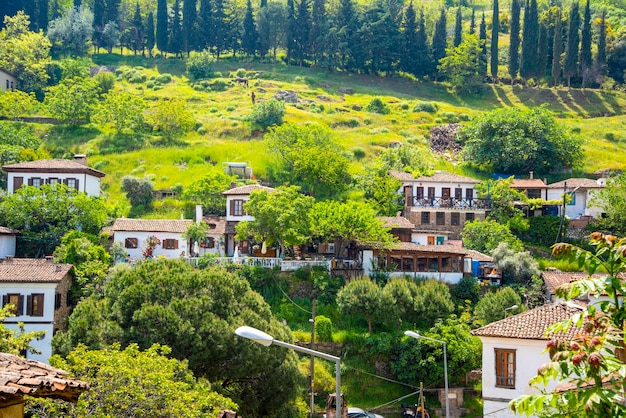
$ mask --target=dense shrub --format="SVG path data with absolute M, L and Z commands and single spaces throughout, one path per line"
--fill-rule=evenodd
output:
M 160 75 L 156 78 L 157 83 L 166 84 L 172 81 L 172 76 L 169 74 L 165 73 Z
M 436 113 L 438 110 L 438 106 L 436 103 L 432 102 L 427 102 L 419 101 L 421 102 L 417 102 L 413 108 L 414 113 L 415 112 L 419 112 Z
M 283 122 L 283 118 L 286 112 L 285 103 L 272 98 L 268 100 L 255 105 L 252 113 L 249 117 L 249 120 L 263 129 L 265 129 L 273 125 L 281 125 Z
M 210 78 L 213 74 L 213 65 L 215 61 L 212 54 L 207 49 L 200 52 L 192 52 L 186 62 L 186 69 L 189 77 L 194 80 L 205 78 Z
M 238 77 L 242 78 L 246 76 L 246 69 L 242 68 L 239 68 L 235 73 L 236 77 Z
M 354 147 L 352 151 L 355 159 L 359 160 L 363 159 L 366 155 L 366 150 L 361 147 Z
M 328 342 L 332 342 L 332 323 L 331 319 L 327 317 L 322 315 L 315 316 L 315 332 L 317 341 Z
M 97 85 L 100 89 L 100 94 L 104 94 L 110 91 L 114 86 L 116 79 L 115 75 L 113 73 L 106 71 L 102 71 L 94 76 L 94 81 L 95 79 Z
M 379 98 L 375 98 L 369 102 L 365 109 L 366 111 L 374 113 L 383 114 L 389 114 L 390 110 L 386 104 L 382 102 L 383 101 Z

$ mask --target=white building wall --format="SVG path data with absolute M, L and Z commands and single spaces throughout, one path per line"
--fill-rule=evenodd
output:
M 17 87 L 17 79 L 13 76 L 8 74 L 3 71 L 0 71 L 0 90 L 15 90 Z
M 570 219 L 578 219 L 582 216 L 591 216 L 598 219 L 604 211 L 600 208 L 596 206 L 591 206 L 592 197 L 598 192 L 598 189 L 583 189 L 575 192 L 575 198 L 571 203 L 573 204 L 566 204 L 565 209 L 565 215 Z M 563 189 L 548 189 L 548 200 L 563 200 Z
M 15 256 L 16 242 L 16 235 L 0 235 L 0 258 L 4 258 L 7 256 Z
M 137 248 L 125 248 L 126 251 L 130 259 L 138 260 L 143 258 L 143 252 L 145 248 L 145 242 L 148 237 L 154 235 L 163 243 L 163 239 L 178 239 L 178 249 L 167 250 L 162 247 L 162 245 L 157 246 L 154 251 L 154 256 L 157 257 L 162 256 L 168 258 L 175 258 L 180 257 L 183 251 L 187 257 L 190 253 L 187 242 L 183 237 L 181 233 L 147 232 L 125 231 L 114 231 L 114 242 L 120 242 L 124 247 L 126 238 L 138 238 L 138 244 Z
M 7 190 L 8 194 L 12 194 L 16 191 L 13 189 L 15 177 L 23 177 L 23 183 L 22 187 L 27 186 L 30 178 L 40 178 L 45 181 L 50 178 L 58 178 L 60 183 L 67 178 L 79 179 L 78 189 L 83 192 L 92 197 L 96 197 L 100 196 L 100 178 L 83 173 L 70 173 L 66 174 L 62 173 L 51 173 L 45 172 L 35 173 L 9 172 L 7 178 Z
M 462 188 L 462 197 L 465 198 L 466 194 L 466 189 L 474 189 L 474 198 L 477 197 L 474 183 L 470 183 L 458 182 L 447 183 L 422 181 L 412 183 L 413 192 L 413 196 L 416 196 L 416 192 L 418 187 L 424 187 L 424 197 L 428 196 L 428 187 L 435 187 L 435 197 L 442 197 L 442 188 L 449 188 L 451 193 L 451 197 L 455 198 L 454 197 L 454 188 Z
M 448 234 L 443 234 L 439 231 L 434 230 L 428 233 L 416 232 L 411 233 L 411 242 L 417 244 L 424 245 L 428 245 L 428 237 L 430 236 L 435 237 L 435 244 L 437 241 L 437 239 L 444 241 L 444 244 L 448 239 Z
M 484 402 L 483 416 L 494 418 L 501 418 L 520 417 L 507 407 L 510 401 L 522 395 L 540 393 L 537 389 L 529 385 L 530 380 L 536 375 L 539 368 L 550 361 L 548 353 L 543 352 L 546 347 L 547 341 L 543 340 L 536 340 L 490 337 L 480 337 L 483 345 L 482 362 L 482 394 Z M 515 350 L 515 371 L 515 389 L 496 387 L 495 366 L 495 348 Z M 551 382 L 546 389 L 551 390 L 556 384 Z
M 7 318 L 4 323 L 7 328 L 14 329 L 18 329 L 17 321 L 24 323 L 24 328 L 26 332 L 39 331 L 46 331 L 45 337 L 41 340 L 35 340 L 31 341 L 31 346 L 42 353 L 40 354 L 34 354 L 28 353 L 27 357 L 46 363 L 48 363 L 48 359 L 52 354 L 51 340 L 53 335 L 54 325 L 54 308 L 56 283 L 0 283 L 0 294 L 21 294 L 24 298 L 24 313 L 26 313 L 27 303 L 27 295 L 35 293 L 44 293 L 43 316 L 37 316 L 21 315 Z

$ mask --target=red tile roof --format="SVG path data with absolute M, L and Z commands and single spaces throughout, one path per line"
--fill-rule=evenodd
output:
M 209 232 L 210 234 L 219 235 L 224 234 L 226 230 L 226 217 L 216 216 L 205 216 L 202 221 L 206 222 L 210 227 Z
M 412 229 L 416 226 L 406 218 L 399 216 L 394 217 L 379 217 L 383 222 L 383 226 L 386 228 L 399 228 Z
M 473 335 L 481 337 L 495 337 L 521 339 L 542 340 L 549 340 L 551 337 L 545 335 L 546 330 L 553 324 L 570 318 L 575 314 L 581 312 L 584 308 L 583 306 L 564 302 L 546 304 L 536 308 L 492 323 L 472 331 Z M 572 325 L 565 334 L 561 334 L 555 335 L 556 338 L 570 340 L 583 330 Z
M 480 180 L 447 172 L 443 171 L 437 172 L 430 176 L 422 176 L 415 178 L 409 173 L 402 172 L 394 170 L 390 170 L 389 173 L 399 180 L 406 182 L 420 182 L 443 183 L 470 183 L 475 184 L 480 183 Z
M 541 273 L 541 277 L 545 283 L 546 289 L 551 295 L 554 295 L 557 288 L 561 286 L 572 282 L 589 278 L 590 276 L 587 272 L 572 272 L 550 271 L 545 271 Z M 604 278 L 609 275 L 606 273 L 596 273 L 590 277 L 596 278 Z M 626 273 L 619 273 L 618 277 L 626 279 Z
M 275 189 L 257 184 L 253 184 L 251 185 L 247 185 L 233 188 L 226 191 L 221 194 L 228 196 L 231 195 L 247 195 L 251 194 L 254 190 L 265 190 L 269 192 L 273 191 Z
M 13 398 L 20 398 L 24 395 L 39 397 L 62 399 L 67 401 L 76 402 L 81 393 L 89 389 L 89 384 L 80 380 L 68 377 L 68 373 L 64 371 L 35 360 L 23 358 L 7 353 L 0 353 L 0 400 L 9 400 Z
M 61 159 L 52 159 L 48 160 L 41 160 L 22 162 L 14 164 L 5 165 L 2 167 L 5 172 L 40 172 L 63 173 L 85 173 L 97 177 L 104 177 L 105 173 L 94 169 L 73 160 Z
M 399 242 L 394 245 L 394 250 L 398 250 L 403 251 L 421 253 L 419 252 L 428 253 L 437 253 L 450 254 L 467 255 L 469 250 L 455 245 L 450 245 L 446 244 L 442 245 L 426 245 L 411 243 L 403 242 Z
M 546 188 L 546 185 L 543 180 L 539 179 L 514 179 L 510 187 L 516 189 L 542 188 Z
M 20 233 L 20 231 L 18 230 L 13 229 L 1 226 L 0 227 L 0 235 L 15 235 Z
M 73 266 L 69 264 L 51 263 L 53 262 L 43 259 L 26 259 L 15 258 L 11 259 L 4 259 L 0 264 L 0 282 L 11 283 L 21 283 L 25 282 L 34 283 L 58 283 L 69 273 Z
M 554 183 L 549 184 L 547 187 L 551 189 L 562 189 L 566 186 L 568 190 L 575 188 L 593 189 L 600 188 L 605 188 L 605 184 L 601 184 L 596 180 L 585 178 L 571 178 L 566 180 Z
M 188 226 L 192 224 L 193 220 L 163 220 L 141 219 L 117 218 L 110 230 L 113 231 L 155 232 L 183 233 L 187 231 Z

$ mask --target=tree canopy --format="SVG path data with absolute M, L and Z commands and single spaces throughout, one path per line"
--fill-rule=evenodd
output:
M 500 243 L 507 242 L 511 250 L 519 251 L 523 249 L 523 244 L 516 236 L 512 234 L 508 226 L 489 219 L 482 221 L 477 219 L 466 223 L 461 234 L 464 245 L 466 248 L 489 254 L 498 247 Z

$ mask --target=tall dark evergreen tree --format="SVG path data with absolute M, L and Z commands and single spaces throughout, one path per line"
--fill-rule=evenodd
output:
M 538 48 L 537 57 L 536 72 L 535 77 L 539 83 L 539 81 L 546 76 L 546 71 L 549 59 L 549 48 L 548 29 L 544 23 L 540 23 L 539 27 Z
M 569 20 L 569 27 L 567 35 L 567 39 L 565 55 L 565 60 L 563 68 L 563 74 L 567 81 L 568 88 L 571 88 L 571 78 L 577 75 L 579 55 L 579 43 L 580 39 L 579 32 L 580 23 L 579 6 L 577 1 L 574 1 L 571 6 Z
M 105 0 L 105 7 L 103 15 L 103 19 L 105 26 L 109 22 L 116 22 L 121 28 L 121 22 L 119 18 L 121 0 Z
M 168 41 L 169 37 L 168 24 L 168 15 L 167 0 L 158 0 L 157 5 L 156 37 L 156 43 L 157 47 L 161 54 L 168 52 Z
M 498 54 L 498 46 L 500 26 L 499 23 L 499 9 L 498 0 L 493 0 L 493 12 L 492 25 L 491 48 L 490 65 L 491 71 L 491 75 L 494 80 L 497 80 L 498 76 L 498 65 L 499 61 Z
M 243 24 L 242 47 L 247 58 L 252 57 L 256 54 L 259 39 L 254 18 L 251 0 L 247 0 L 247 6 L 246 13 L 244 19 Z
M 297 29 L 296 16 L 296 12 L 294 0 L 287 0 L 287 17 L 286 50 L 287 48 L 286 54 L 287 64 L 290 65 L 292 59 L 295 54 L 296 47 L 296 43 L 295 39 L 298 28 Z
M 436 23 L 432 41 L 433 68 L 433 72 L 436 81 L 438 78 L 438 72 L 437 68 L 440 60 L 446 56 L 447 40 L 447 31 L 446 27 L 447 23 L 446 18 L 446 11 L 442 7 L 440 14 L 440 16 Z
M 563 42 L 562 39 L 562 21 L 560 8 L 555 17 L 554 35 L 553 42 L 553 50 L 552 65 L 551 74 L 554 81 L 554 86 L 556 86 L 559 80 L 561 73 L 561 58 Z
M 194 49 L 197 45 L 198 36 L 197 31 L 198 27 L 197 22 L 197 0 L 183 0 L 182 19 L 182 34 L 184 51 L 189 55 L 190 51 Z
M 203 50 L 212 46 L 211 38 L 212 12 L 212 5 L 211 0 L 200 0 L 199 13 L 198 12 L 197 23 L 198 27 L 196 45 L 199 50 Z
M 481 43 L 482 49 L 480 60 L 481 60 L 479 68 L 480 69 L 480 73 L 483 77 L 487 77 L 487 61 L 488 63 L 487 56 L 488 58 L 487 51 L 487 34 L 485 16 L 484 11 L 482 14 L 481 22 L 479 26 L 479 39 Z
M 221 55 L 227 48 L 232 39 L 231 38 L 231 27 L 228 14 L 223 0 L 214 0 L 212 12 L 211 36 L 212 38 L 211 42 L 213 46 L 217 59 L 219 59 Z
M 416 62 L 418 66 L 414 74 L 419 78 L 422 78 L 432 74 L 433 63 L 427 36 L 424 12 L 421 8 L 418 24 L 416 40 L 417 44 L 414 53 Z
M 476 32 L 475 23 L 475 10 L 476 9 L 472 8 L 471 21 L 470 20 L 469 34 L 473 34 Z
M 174 3 L 172 9 L 170 22 L 168 26 L 169 27 L 168 46 L 168 52 L 172 52 L 177 56 L 179 56 L 183 50 L 183 37 L 182 32 L 181 13 L 180 0 L 174 0 Z
M 82 5 L 82 0 L 73 0 L 73 7 L 78 8 L 80 8 Z
M 92 42 L 96 49 L 97 52 L 102 45 L 102 33 L 106 22 L 104 21 L 105 7 L 106 7 L 105 0 L 94 0 L 93 7 L 93 29 Z
M 538 45 L 538 22 L 537 5 L 536 0 L 527 0 L 524 21 L 524 25 L 522 39 L 522 52 L 520 66 L 520 76 L 525 80 L 532 78 L 536 73 L 536 68 Z
M 402 33 L 403 37 L 403 45 L 405 53 L 400 56 L 400 68 L 406 72 L 415 75 L 418 70 L 419 66 L 418 58 L 414 52 L 418 49 L 417 33 L 418 29 L 415 10 L 413 6 L 412 0 L 405 11 L 403 22 L 403 29 Z
M 295 24 L 296 22 L 296 30 L 293 34 L 295 43 L 295 57 L 301 67 L 302 66 L 309 50 L 309 38 L 311 27 L 311 20 L 309 6 L 309 0 L 300 0 L 297 7 Z
M 330 29 L 328 19 L 326 7 L 326 0 L 313 0 L 311 16 L 311 28 L 309 36 L 310 50 L 315 64 L 317 64 L 324 59 L 323 58 L 326 51 L 326 40 Z
M 49 21 L 49 0 L 38 0 L 37 4 L 38 20 L 38 25 L 41 30 L 47 30 L 48 25 Z
M 336 22 L 338 38 L 339 54 L 342 67 L 348 70 L 356 71 L 357 69 L 362 67 L 361 62 L 364 61 L 363 46 L 359 39 L 359 32 L 360 22 L 356 7 L 352 0 L 340 0 L 340 6 L 336 18 Z
M 381 72 L 390 73 L 395 71 L 395 67 L 399 57 L 398 51 L 401 44 L 401 38 L 399 28 L 392 16 L 392 12 L 381 3 L 372 6 L 367 10 L 363 19 L 363 23 L 361 33 L 363 43 L 367 46 L 368 55 L 367 58 L 368 65 L 366 69 L 372 74 L 376 74 Z
M 29 16 L 29 27 L 31 31 L 38 31 L 38 23 L 37 16 L 38 16 L 36 0 L 22 0 L 21 8 L 25 14 Z M 0 18 L 4 19 L 4 16 L 0 16 Z
M 591 49 L 592 39 L 591 23 L 590 0 L 587 0 L 584 12 L 583 23 L 581 35 L 580 62 L 580 73 L 582 77 L 582 86 L 583 88 L 587 85 L 587 80 L 591 74 L 592 68 L 592 53 Z
M 606 39 L 606 10 L 603 10 L 602 12 L 600 24 L 598 28 L 598 34 L 597 53 L 595 61 L 595 65 L 599 74 L 604 75 L 606 72 L 607 62 Z
M 520 27 L 520 7 L 519 0 L 512 0 L 511 5 L 510 32 L 509 59 L 508 66 L 508 70 L 511 81 L 511 85 L 513 85 L 518 73 L 519 67 Z
M 131 44 L 134 54 L 141 50 L 142 56 L 144 53 L 144 48 L 145 30 L 143 21 L 141 15 L 141 10 L 138 2 L 136 3 L 135 12 L 133 18 L 133 22 L 130 36 Z
M 59 0 L 52 0 L 52 2 L 50 6 L 50 19 L 53 20 L 58 18 L 61 17 L 61 7 L 59 3 Z
M 456 47 L 460 45 L 462 41 L 462 7 L 460 4 L 457 9 L 455 23 L 454 41 L 453 42 L 454 47 Z
M 146 47 L 148 51 L 148 56 L 152 58 L 153 51 L 155 44 L 155 35 L 154 16 L 152 10 L 148 15 L 146 21 Z

